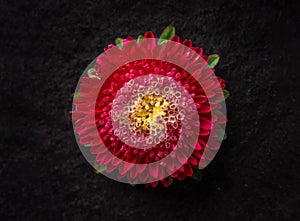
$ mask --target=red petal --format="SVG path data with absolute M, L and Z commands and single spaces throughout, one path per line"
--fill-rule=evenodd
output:
M 138 174 L 135 167 L 133 167 L 130 171 L 130 178 L 132 182 L 135 178 L 136 178 Z
M 183 44 L 190 48 L 191 46 L 192 48 L 192 41 L 191 40 L 187 40 L 187 39 L 183 41 Z
M 187 164 L 184 166 L 185 170 L 184 169 L 186 176 L 192 176 L 193 175 L 193 171 L 191 166 L 188 164 Z
M 190 164 L 194 166 L 197 166 L 198 161 L 197 160 L 197 159 L 192 156 L 190 156 L 189 161 Z
M 155 38 L 155 34 L 154 36 L 153 32 L 147 32 L 144 34 L 144 38 Z
M 122 175 L 126 174 L 135 164 L 131 163 L 122 162 L 119 167 L 119 173 Z
M 156 182 L 152 182 L 151 185 L 151 186 L 155 188 L 158 184 L 160 182 L 158 181 L 154 181 Z
M 159 166 L 158 167 L 157 163 L 153 163 L 149 165 L 149 171 L 151 176 L 155 178 L 158 178 Z
M 170 184 L 170 177 L 168 177 L 162 180 L 161 181 L 164 186 L 164 187 L 168 187 Z
M 178 36 L 174 35 L 174 36 L 170 38 L 171 41 L 180 42 L 180 38 Z
M 136 167 L 136 169 L 138 173 L 142 173 L 145 169 L 147 166 L 147 164 L 137 164 Z

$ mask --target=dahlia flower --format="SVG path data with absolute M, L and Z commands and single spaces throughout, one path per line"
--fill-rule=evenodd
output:
M 155 187 L 160 183 L 167 188 L 174 179 L 181 181 L 188 177 L 198 177 L 200 169 L 205 167 L 214 157 L 224 136 L 224 129 L 226 121 L 226 114 L 224 110 L 224 101 L 229 94 L 225 87 L 225 81 L 221 78 L 214 75 L 214 68 L 219 59 L 218 55 L 205 56 L 202 48 L 193 46 L 191 40 L 182 41 L 175 34 L 174 26 L 168 26 L 158 40 L 152 32 L 147 32 L 136 39 L 130 36 L 124 39 L 117 38 L 116 44 L 111 44 L 89 66 L 81 78 L 74 96 L 72 116 L 74 129 L 78 143 L 86 157 L 97 171 L 117 180 L 133 184 L 144 184 Z

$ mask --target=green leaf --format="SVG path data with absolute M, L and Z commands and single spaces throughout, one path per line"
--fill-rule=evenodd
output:
M 226 99 L 230 96 L 230 92 L 228 90 L 224 89 L 223 91 L 224 95 L 225 100 Z
M 139 35 L 137 39 L 138 44 L 140 44 L 140 43 L 144 38 L 144 36 L 143 35 Z
M 193 172 L 192 179 L 196 180 L 197 181 L 201 181 L 202 177 L 202 174 L 200 170 L 199 169 L 195 169 L 194 167 Z
M 123 39 L 121 38 L 116 38 L 115 42 L 116 44 L 119 48 L 120 49 L 124 48 L 123 47 Z
M 106 170 L 107 166 L 101 166 L 97 164 L 95 164 L 94 169 L 95 167 L 95 171 L 97 174 L 101 173 Z
M 73 97 L 73 99 L 77 99 L 82 97 L 83 96 L 79 93 L 75 93 Z
M 158 42 L 159 45 L 163 45 L 164 43 L 175 35 L 175 27 L 172 25 L 169 26 L 164 30 L 159 39 Z
M 208 65 L 209 68 L 214 68 L 216 66 L 220 59 L 219 55 L 215 54 L 209 56 Z

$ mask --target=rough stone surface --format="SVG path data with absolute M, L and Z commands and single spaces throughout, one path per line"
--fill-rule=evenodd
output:
M 0 2 L 0 135 L 0 176 L 0 210 L 1 220 L 191 220 L 238 220 L 299 220 L 299 129 L 299 73 L 295 72 L 299 62 L 299 8 L 296 3 L 277 1 L 155 1 L 71 1 L 12 1 L 6 0 Z M 228 138 L 223 144 L 215 159 L 203 172 L 203 180 L 199 184 L 189 180 L 183 183 L 176 182 L 168 189 L 161 187 L 153 189 L 142 186 L 132 187 L 95 174 L 92 168 L 83 157 L 75 141 L 69 116 L 72 102 L 72 94 L 83 70 L 103 49 L 117 37 L 136 36 L 150 30 L 158 34 L 172 22 L 179 37 L 191 39 L 195 44 L 203 47 L 206 54 L 217 53 L 222 57 L 216 72 L 225 79 L 231 94 L 227 104 L 229 121 L 227 127 Z

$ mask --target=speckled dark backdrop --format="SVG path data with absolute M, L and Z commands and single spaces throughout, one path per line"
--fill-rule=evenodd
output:
M 299 74 L 296 69 L 299 65 L 299 9 L 295 3 L 264 1 L 188 1 L 184 3 L 167 1 L 146 2 L 138 1 L 52 1 L 22 1 L 1 0 L 0 11 L 0 68 L 0 144 L 1 149 L 0 188 L 0 220 L 186 220 L 250 221 L 267 220 L 299 220 L 299 167 L 299 87 Z M 226 80 L 231 96 L 227 103 L 229 121 L 227 126 L 228 138 L 212 163 L 205 169 L 202 182 L 175 183 L 169 188 L 146 189 L 142 186 L 134 187 L 113 181 L 101 175 L 97 175 L 83 157 L 75 141 L 69 116 L 72 102 L 72 95 L 82 71 L 103 49 L 117 37 L 136 36 L 150 29 L 159 34 L 170 23 L 175 24 L 178 36 L 192 39 L 195 44 L 202 46 L 207 54 L 220 53 L 221 59 L 216 72 Z

